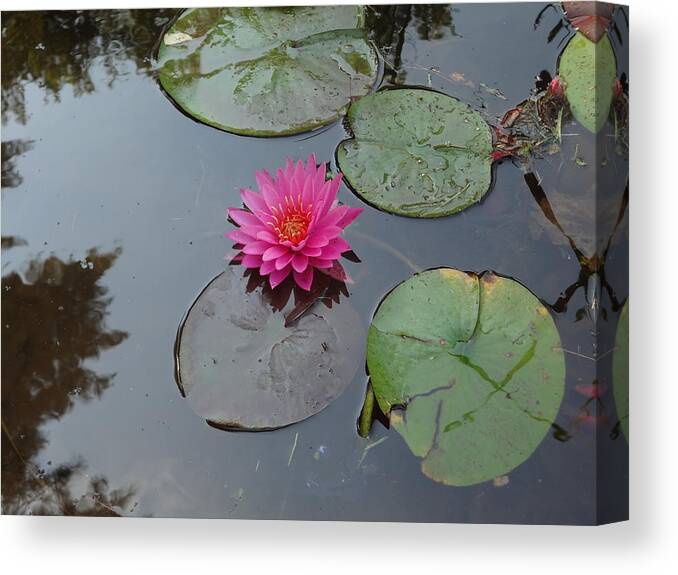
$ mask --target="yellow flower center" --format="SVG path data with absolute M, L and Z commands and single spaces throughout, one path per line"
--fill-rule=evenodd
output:
M 312 219 L 312 204 L 305 207 L 302 205 L 301 196 L 295 201 L 286 196 L 284 208 L 281 204 L 278 208 L 272 208 L 273 220 L 269 224 L 278 235 L 280 241 L 288 241 L 297 244 L 307 237 L 308 229 Z
M 306 214 L 298 213 L 293 213 L 286 215 L 280 224 L 278 233 L 281 240 L 288 240 L 296 244 L 297 243 L 306 237 L 310 219 Z

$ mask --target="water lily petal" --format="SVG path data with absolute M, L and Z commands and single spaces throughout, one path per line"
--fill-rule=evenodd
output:
M 279 239 L 277 235 L 267 230 L 261 230 L 263 231 L 258 231 L 256 235 L 256 239 L 268 242 L 270 244 L 279 244 Z
M 260 191 L 266 186 L 275 187 L 273 179 L 267 170 L 261 170 L 255 172 L 255 179 Z
M 302 254 L 308 257 L 314 257 L 318 256 L 322 253 L 322 249 L 319 247 L 309 247 L 307 244 L 301 251 Z
M 337 226 L 328 226 L 326 227 L 322 227 L 322 234 L 330 240 L 340 235 L 343 231 L 343 229 Z
M 302 189 L 305 178 L 305 171 L 304 166 L 301 160 L 298 160 L 295 167 L 293 179 L 297 189 Z
M 269 243 L 262 241 L 255 241 L 246 244 L 242 250 L 245 254 L 256 255 L 262 255 L 267 249 L 271 247 Z
M 278 260 L 270 260 L 268 261 L 262 261 L 262 263 L 259 269 L 260 276 L 261 275 L 267 275 L 274 271 L 275 269 L 275 262 Z
M 260 255 L 253 255 L 249 254 L 243 256 L 241 263 L 244 267 L 249 268 L 259 268 L 262 262 L 262 259 Z
M 337 174 L 329 183 L 322 199 L 322 205 L 319 209 L 317 220 L 320 220 L 327 214 L 334 203 L 342 180 L 342 174 Z
M 295 169 L 295 165 L 291 158 L 287 157 L 289 158 L 286 158 L 286 163 L 284 171 L 284 176 L 288 183 L 291 182 L 292 178 L 293 178 Z
M 311 179 L 315 176 L 317 169 L 317 164 L 315 154 L 311 153 L 307 158 L 306 171 L 306 178 Z
M 241 244 L 245 244 L 251 242 L 255 239 L 244 231 L 239 228 L 234 230 L 233 230 L 226 234 L 226 237 L 237 243 Z
M 279 245 L 275 245 L 270 247 L 264 252 L 262 257 L 263 261 L 275 260 L 284 254 L 287 253 L 288 249 L 287 247 Z
M 350 209 L 349 206 L 342 205 L 335 208 L 330 211 L 323 217 L 318 221 L 318 227 L 331 226 L 338 226 L 340 221 L 342 221 Z
M 276 191 L 279 196 L 282 197 L 289 195 L 289 180 L 286 174 L 286 169 L 285 172 L 282 168 L 278 168 L 276 175 L 275 188 Z
M 275 214 L 275 209 L 279 209 L 281 204 L 281 198 L 276 191 L 274 186 L 268 185 L 266 184 L 260 188 L 262 193 L 263 198 L 269 210 L 273 214 Z
M 256 228 L 259 229 L 263 227 L 262 221 L 250 212 L 241 209 L 231 208 L 228 211 L 228 215 L 234 222 L 242 227 Z
M 313 205 L 314 194 L 313 193 L 313 182 L 312 178 L 308 177 L 304 180 L 303 190 L 301 196 L 301 207 L 304 209 L 308 209 L 308 207 Z
M 317 170 L 314 179 L 314 202 L 319 201 L 320 193 L 325 183 L 326 173 L 326 164 L 322 163 Z
M 353 222 L 356 218 L 358 216 L 363 212 L 363 208 L 354 208 L 350 207 L 344 215 L 343 219 L 339 221 L 336 225 L 342 228 L 345 228 Z
M 302 239 L 298 244 L 295 244 L 288 240 L 282 241 L 284 242 L 278 242 L 285 246 L 289 248 L 293 251 L 298 252 L 302 250 L 306 244 L 306 239 Z
M 292 260 L 295 256 L 295 252 L 289 251 L 284 254 L 275 260 L 275 269 L 280 270 L 289 265 Z
M 324 247 L 320 256 L 321 259 L 334 260 L 338 259 L 341 256 L 342 250 L 330 244 L 330 245 Z
M 240 191 L 241 198 L 243 202 L 253 213 L 258 215 L 261 211 L 264 214 L 268 214 L 269 210 L 263 198 L 258 194 L 251 190 L 243 187 Z
M 316 268 L 323 269 L 331 268 L 333 265 L 333 260 L 327 259 L 318 258 L 314 257 L 315 258 L 310 258 L 309 265 Z
M 316 248 L 323 247 L 329 244 L 330 239 L 326 236 L 321 233 L 316 233 L 309 237 L 306 242 L 306 246 L 312 248 Z
M 306 291 L 309 291 L 312 283 L 313 279 L 314 272 L 312 267 L 308 266 L 303 272 L 294 271 L 294 277 L 295 281 L 299 287 Z
M 350 250 L 351 248 L 350 244 L 342 237 L 340 236 L 333 239 L 329 245 L 334 248 L 338 249 L 342 253 Z
M 308 257 L 300 253 L 296 253 L 291 261 L 292 266 L 294 270 L 300 273 L 306 270 L 308 266 Z
M 270 273 L 269 278 L 269 282 L 272 288 L 276 287 L 288 276 L 292 269 L 291 266 L 287 266 L 287 267 L 281 270 L 275 270 Z

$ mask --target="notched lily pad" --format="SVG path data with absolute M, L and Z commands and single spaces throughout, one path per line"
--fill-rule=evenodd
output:
M 559 75 L 565 83 L 565 94 L 574 117 L 590 132 L 597 133 L 602 128 L 610 114 L 616 71 L 616 59 L 607 34 L 603 36 L 596 44 L 579 32 L 568 43 L 559 59 Z
M 183 110 L 200 121 L 227 131 L 246 135 L 273 136 L 299 133 L 325 125 L 337 119 L 345 110 L 352 98 L 366 95 L 376 81 L 378 65 L 376 53 L 362 30 L 363 12 L 360 6 L 330 6 L 324 7 L 250 8 L 211 8 L 189 9 L 183 12 L 165 35 L 158 52 L 159 78 L 164 89 Z
M 492 137 L 488 124 L 467 105 L 454 98 L 428 90 L 407 88 L 383 90 L 354 102 L 350 107 L 347 118 L 353 137 L 341 143 L 337 151 L 338 164 L 347 181 L 357 194 L 367 202 L 385 211 L 403 216 L 428 218 L 446 216 L 465 209 L 482 198 L 488 191 L 491 183 Z
M 614 356 L 613 357 L 613 393 L 618 417 L 621 428 L 627 440 L 629 439 L 629 321 L 628 300 L 622 309 L 617 328 Z
M 363 327 L 359 317 L 347 302 L 327 308 L 318 302 L 286 327 L 289 309 L 295 310 L 292 302 L 279 310 L 260 289 L 247 293 L 247 284 L 252 280 L 235 265 L 219 275 L 205 288 L 191 308 L 180 330 L 177 345 L 177 376 L 180 387 L 195 411 L 212 425 L 226 429 L 257 430 L 270 430 L 300 421 L 320 411 L 340 395 L 351 382 L 363 359 Z
M 515 281 L 486 272 L 479 276 L 447 268 L 418 273 L 395 288 L 382 302 L 374 318 L 368 334 L 367 359 L 372 386 L 379 406 L 414 454 L 422 459 L 422 471 L 434 481 L 457 486 L 476 484 L 506 474 L 525 461 L 536 449 L 553 424 L 563 396 L 565 367 L 558 332 L 548 311 L 531 292 Z

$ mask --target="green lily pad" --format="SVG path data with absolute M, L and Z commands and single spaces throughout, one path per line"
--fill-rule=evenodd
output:
M 273 136 L 299 133 L 328 124 L 343 114 L 352 98 L 366 95 L 376 81 L 378 65 L 376 52 L 368 42 L 362 28 L 363 12 L 360 6 L 330 6 L 324 7 L 250 8 L 203 8 L 185 10 L 162 38 L 158 54 L 160 83 L 179 107 L 198 120 L 224 130 L 244 135 Z
M 565 83 L 565 95 L 575 118 L 589 131 L 596 133 L 603 127 L 609 115 L 613 94 L 613 88 L 616 75 L 616 59 L 608 37 L 604 35 L 596 44 L 578 32 L 568 43 L 560 58 L 559 65 L 559 74 Z
M 285 326 L 291 302 L 282 309 L 275 309 L 261 290 L 247 291 L 248 279 L 239 267 L 229 267 L 206 287 L 191 308 L 180 330 L 176 350 L 178 382 L 194 411 L 214 426 L 226 429 L 267 430 L 283 427 L 307 418 L 323 409 L 339 396 L 351 382 L 359 366 L 363 365 L 363 327 L 359 316 L 346 301 L 327 309 L 318 302 L 291 325 Z
M 627 440 L 629 439 L 629 321 L 628 300 L 623 308 L 618 322 L 613 360 L 613 392 L 617 413 L 622 430 Z
M 524 462 L 536 449 L 553 424 L 563 396 L 565 368 L 558 332 L 548 311 L 532 293 L 515 281 L 486 272 L 480 275 L 442 268 L 416 274 L 398 286 L 382 301 L 368 332 L 367 361 L 373 389 L 379 406 L 415 455 L 422 458 L 422 472 L 435 481 L 456 486 L 476 484 L 505 474 Z
M 353 138 L 342 142 L 337 151 L 338 164 L 347 181 L 359 196 L 367 202 L 387 212 L 405 216 L 428 218 L 446 216 L 462 210 L 479 201 L 489 190 L 491 182 L 491 168 L 492 136 L 488 124 L 472 109 L 457 99 L 425 89 L 393 89 L 378 92 L 354 102 L 349 109 L 347 118 Z

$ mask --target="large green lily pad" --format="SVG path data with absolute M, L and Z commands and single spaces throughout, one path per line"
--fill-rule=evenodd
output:
M 372 386 L 379 406 L 414 454 L 422 459 L 422 471 L 433 480 L 455 486 L 476 484 L 507 473 L 525 461 L 535 450 L 549 430 L 556 416 L 563 396 L 565 367 L 558 332 L 548 311 L 531 292 L 515 281 L 486 272 L 481 275 L 442 268 L 418 273 L 395 288 L 382 302 L 374 318 L 368 334 L 367 359 Z
M 479 114 L 457 99 L 425 89 L 395 89 L 377 92 L 353 103 L 348 111 L 348 122 L 353 138 L 340 143 L 337 153 L 338 164 L 347 181 L 359 196 L 369 203 L 388 212 L 405 216 L 429 218 L 444 216 L 463 210 L 481 199 L 489 190 L 491 182 L 491 169 L 492 135 L 489 127 Z
M 163 37 L 158 51 L 159 79 L 164 89 L 181 108 L 196 119 L 227 131 L 246 135 L 273 136 L 298 133 L 328 124 L 343 114 L 351 99 L 368 94 L 376 79 L 378 65 L 377 56 L 362 30 L 363 12 L 360 6 L 329 6 L 325 7 L 246 8 L 211 8 L 189 9 L 183 12 Z
M 359 366 L 363 365 L 363 327 L 359 317 L 347 302 L 327 308 L 318 303 L 290 326 L 285 326 L 286 309 L 276 311 L 260 289 L 247 293 L 247 279 L 239 267 L 229 267 L 206 287 L 191 308 L 181 329 L 177 343 L 177 372 L 180 388 L 195 411 L 213 425 L 227 429 L 258 430 L 274 429 L 300 421 L 320 411 L 340 395 L 351 382 Z
M 627 440 L 629 439 L 629 321 L 628 300 L 623 308 L 618 322 L 613 360 L 613 394 L 620 425 Z
M 595 44 L 579 31 L 568 43 L 560 58 L 559 67 L 559 74 L 565 83 L 565 95 L 575 118 L 589 131 L 596 133 L 603 127 L 609 115 L 613 94 L 613 88 L 616 75 L 616 59 L 608 37 L 605 35 Z

